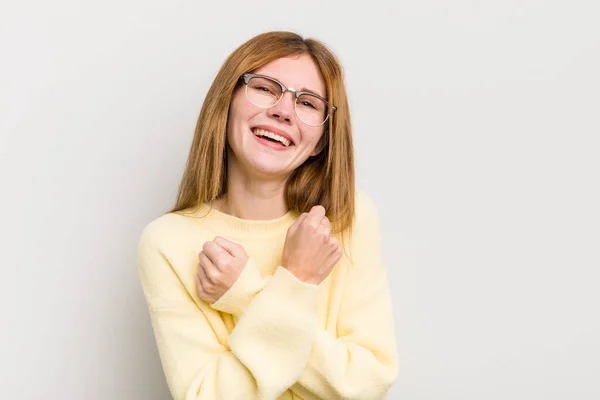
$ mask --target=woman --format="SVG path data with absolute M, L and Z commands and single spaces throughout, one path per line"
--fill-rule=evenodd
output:
M 365 193 L 355 192 L 350 117 L 341 68 L 335 57 L 322 43 L 287 32 L 270 32 L 254 37 L 234 51 L 224 63 L 206 97 L 199 119 L 176 205 L 172 211 L 150 223 L 142 233 L 139 246 L 139 271 L 165 375 L 174 399 L 381 399 L 397 375 L 397 360 L 391 304 L 382 253 L 377 210 Z

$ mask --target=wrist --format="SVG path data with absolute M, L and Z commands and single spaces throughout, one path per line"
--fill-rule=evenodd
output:
M 233 284 L 220 298 L 211 305 L 213 309 L 234 315 L 239 315 L 243 314 L 247 307 L 254 298 L 266 285 L 266 279 L 262 277 L 258 269 L 252 259 L 248 259 L 246 264 Z
M 317 285 L 322 281 L 312 274 L 307 273 L 298 268 L 294 268 L 293 266 L 289 267 L 284 265 L 281 266 L 285 269 L 297 279 L 302 282 L 311 285 Z

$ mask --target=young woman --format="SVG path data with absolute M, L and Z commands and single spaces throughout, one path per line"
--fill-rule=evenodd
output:
M 166 378 L 174 399 L 382 399 L 396 377 L 398 369 L 392 309 L 382 251 L 377 208 L 366 194 L 355 190 L 350 117 L 341 66 L 330 50 L 320 42 L 288 32 L 270 32 L 256 36 L 235 50 L 226 60 L 207 94 L 199 118 L 175 208 L 146 226 L 139 242 L 139 272 Z

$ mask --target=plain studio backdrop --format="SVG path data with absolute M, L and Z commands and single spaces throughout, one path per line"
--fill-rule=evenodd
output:
M 0 11 L 0 164 L 1 168 L 0 399 L 164 400 L 169 398 L 137 274 L 136 245 L 143 226 L 172 207 L 203 98 L 225 57 L 246 39 L 268 30 L 290 30 L 325 41 L 344 64 L 353 120 L 359 186 L 373 197 L 381 212 L 385 255 L 393 296 L 401 370 L 388 398 L 413 400 L 600 399 L 600 289 L 600 73 L 600 7 L 597 1 L 546 1 L 538 0 L 370 2 L 228 2 L 121 0 L 90 2 L 59 0 L 3 2 Z

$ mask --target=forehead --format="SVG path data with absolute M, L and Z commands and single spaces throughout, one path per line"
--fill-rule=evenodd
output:
M 253 71 L 254 73 L 266 75 L 274 78 L 278 80 L 288 87 L 298 90 L 304 88 L 309 90 L 324 97 L 325 95 L 325 84 L 321 74 L 316 64 L 309 55 L 304 54 L 287 57 L 283 57 L 275 60 Z

